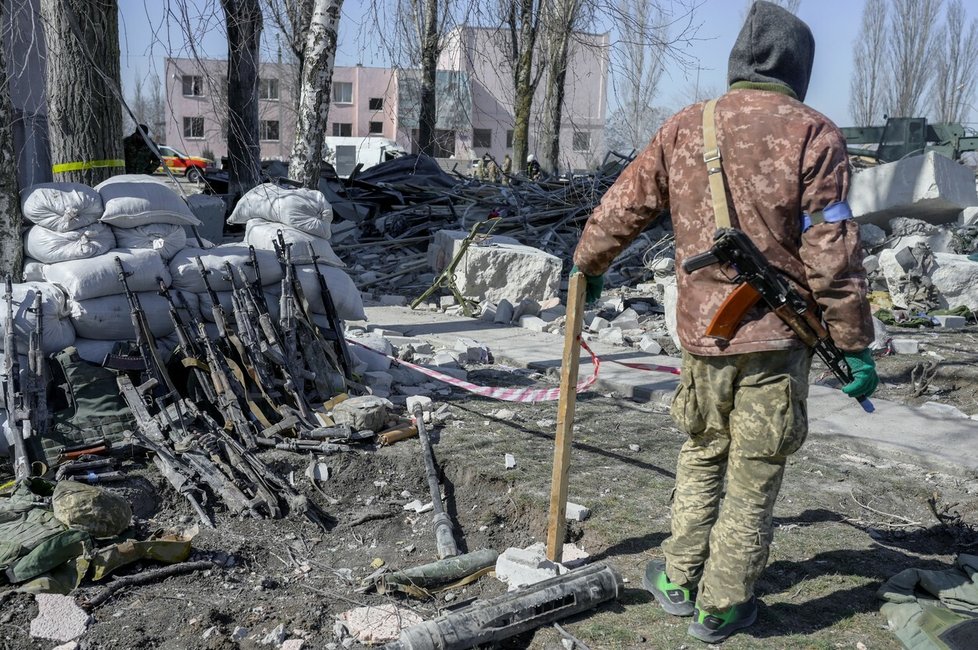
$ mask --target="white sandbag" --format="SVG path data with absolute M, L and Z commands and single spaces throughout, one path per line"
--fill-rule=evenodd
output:
M 284 241 L 288 244 L 293 244 L 291 252 L 293 261 L 298 264 L 312 263 L 312 253 L 317 256 L 320 264 L 345 268 L 345 263 L 334 253 L 328 240 L 282 224 L 257 219 L 247 221 L 244 243 L 253 246 L 257 249 L 274 250 L 278 239 L 278 232 L 282 232 Z
M 137 292 L 158 290 L 158 278 L 162 278 L 167 287 L 171 284 L 170 272 L 163 260 L 155 251 L 143 249 L 139 250 L 113 249 L 106 254 L 84 260 L 76 260 L 48 265 L 45 271 L 46 281 L 59 285 L 75 302 L 103 296 L 120 294 L 124 291 L 115 262 L 116 256 L 120 259 L 126 272 L 130 273 L 127 279 L 131 290 Z
M 207 292 L 195 295 L 198 301 L 200 315 L 206 322 L 216 322 L 213 312 L 213 303 L 209 294 Z M 232 291 L 215 291 L 219 302 L 224 309 L 226 318 L 229 322 L 233 321 Z
M 24 235 L 24 250 L 27 255 L 46 264 L 89 258 L 104 254 L 116 247 L 116 240 L 109 226 L 97 222 L 72 231 L 57 231 L 38 226 L 31 227 Z
M 173 277 L 173 286 L 182 290 L 200 294 L 205 292 L 205 285 L 196 265 L 194 258 L 200 256 L 205 268 L 212 271 L 208 276 L 208 282 L 215 291 L 227 291 L 231 289 L 231 284 L 224 276 L 224 263 L 228 262 L 235 271 L 236 279 L 240 281 L 240 268 L 250 281 L 254 278 L 254 271 L 251 266 L 248 247 L 240 244 L 227 244 L 204 250 L 197 248 L 186 248 L 177 253 L 170 262 L 169 267 Z M 255 249 L 263 284 L 267 285 L 276 283 L 281 279 L 282 270 L 273 252 Z
M 164 223 L 158 223 L 128 228 L 112 227 L 118 247 L 132 249 L 148 249 L 155 250 L 164 260 L 168 261 L 187 245 L 187 234 L 183 226 Z
M 129 303 L 125 295 L 110 295 L 79 301 L 69 300 L 68 305 L 72 322 L 78 335 L 88 339 L 105 340 L 135 340 L 136 334 L 132 323 Z M 137 295 L 148 325 L 154 337 L 166 336 L 174 331 L 174 327 L 170 319 L 167 302 L 157 292 L 139 292 Z
M 339 318 L 345 320 L 366 320 L 361 293 L 357 288 L 348 274 L 341 269 L 319 265 L 320 274 L 325 278 Z M 296 265 L 296 272 L 303 292 L 310 309 L 314 314 L 325 314 L 320 287 L 312 265 Z M 280 286 L 266 286 L 266 292 L 280 296 L 281 291 Z
M 117 227 L 128 228 L 160 223 L 199 226 L 200 222 L 180 195 L 164 183 L 142 174 L 113 176 L 96 186 L 104 205 L 104 212 L 100 221 Z
M 46 265 L 35 259 L 26 256 L 23 260 L 23 271 L 22 276 L 24 282 L 30 282 L 34 281 L 39 282 L 44 282 L 44 269 Z
M 29 336 L 34 332 L 37 320 L 37 316 L 33 309 L 36 295 L 41 294 L 42 341 L 40 346 L 46 355 L 59 352 L 73 343 L 76 337 L 75 331 L 68 317 L 65 294 L 57 287 L 41 281 L 12 284 L 12 292 L 14 331 L 17 348 L 22 354 L 26 354 L 29 348 Z M 5 300 L 0 300 L 0 335 L 5 335 L 7 315 Z
M 330 239 L 330 224 L 332 220 L 332 208 L 320 191 L 303 188 L 284 188 L 271 183 L 265 183 L 250 190 L 240 199 L 227 223 L 242 225 L 253 219 L 260 219 L 280 223 L 325 239 Z
M 101 197 L 97 191 L 83 184 L 71 183 L 41 183 L 26 189 L 21 193 L 22 202 L 21 207 L 24 218 L 44 228 L 61 232 L 73 230 L 87 226 L 98 221 L 103 212 L 103 203 Z

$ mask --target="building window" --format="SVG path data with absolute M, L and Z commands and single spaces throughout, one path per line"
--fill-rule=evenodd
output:
M 259 78 L 259 99 L 275 101 L 279 100 L 279 80 L 275 78 Z
M 448 130 L 436 129 L 434 136 L 434 157 L 439 157 L 448 158 L 455 155 L 456 134 L 454 130 Z
M 369 110 L 374 111 L 379 111 L 383 110 L 383 98 L 369 98 L 368 102 L 368 106 Z
M 350 104 L 353 100 L 353 84 L 350 82 L 333 82 L 332 98 L 334 102 Z
M 204 117 L 183 117 L 183 134 L 184 138 L 193 139 L 202 139 L 204 136 Z
M 480 148 L 490 148 L 492 145 L 492 133 L 491 129 L 473 129 L 473 147 Z
M 352 123 L 335 123 L 335 121 L 332 125 L 332 135 L 335 137 L 348 137 L 352 136 Z
M 590 132 L 575 131 L 573 134 L 573 141 L 572 139 L 573 149 L 576 152 L 585 152 L 590 151 L 591 146 L 590 141 Z
M 182 80 L 183 96 L 199 97 L 204 96 L 204 92 L 203 77 L 199 75 L 183 75 Z
M 510 150 L 513 146 L 513 138 L 514 130 L 506 130 L 506 148 Z
M 279 141 L 279 120 L 261 120 L 259 124 L 259 132 L 261 140 L 270 141 Z
M 383 135 L 383 122 L 377 121 L 370 121 L 369 124 L 369 134 L 376 135 Z

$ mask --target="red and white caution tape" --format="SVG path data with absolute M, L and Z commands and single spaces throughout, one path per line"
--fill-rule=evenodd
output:
M 429 368 L 408 362 L 389 355 L 384 355 L 393 362 L 421 373 L 432 378 L 477 395 L 498 400 L 525 403 L 548 401 L 553 401 L 559 398 L 560 387 L 544 388 L 522 387 L 518 388 L 481 386 L 437 371 Z M 594 384 L 598 377 L 601 361 L 585 343 L 581 341 L 582 348 L 590 354 L 592 363 L 594 367 L 592 375 L 588 378 L 577 383 L 576 392 L 580 393 L 588 389 Z M 383 354 L 352 339 L 347 339 L 348 342 L 378 354 Z
M 381 353 L 352 339 L 347 338 L 348 342 L 386 357 L 396 364 L 410 368 L 427 376 L 480 396 L 498 400 L 527 403 L 559 400 L 560 387 L 544 388 L 534 388 L 530 387 L 514 388 L 481 386 L 446 374 Z M 594 367 L 591 377 L 577 382 L 576 393 L 583 392 L 592 386 L 598 378 L 601 360 L 590 348 L 585 341 L 581 340 L 581 346 L 590 356 Z M 682 374 L 680 368 L 656 364 L 610 361 L 613 363 L 634 369 L 653 372 L 662 372 L 678 375 Z

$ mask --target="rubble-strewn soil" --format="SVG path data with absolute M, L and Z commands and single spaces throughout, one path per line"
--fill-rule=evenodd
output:
M 396 569 L 434 560 L 431 514 L 406 513 L 401 505 L 415 498 L 428 501 L 417 438 L 385 448 L 334 455 L 327 459 L 333 474 L 318 494 L 302 480 L 303 489 L 332 515 L 332 528 L 325 532 L 297 518 L 275 521 L 236 520 L 219 514 L 217 530 L 202 529 L 194 543 L 200 554 L 227 561 L 230 566 L 122 591 L 94 612 L 94 622 L 82 642 L 82 648 L 259 648 L 263 637 L 282 622 L 290 638 L 305 637 L 309 649 L 339 641 L 332 631 L 336 615 L 359 604 L 377 604 L 392 599 L 429 618 L 441 609 L 502 592 L 505 587 L 489 576 L 432 604 L 356 591 L 377 557 Z M 762 603 L 758 624 L 724 644 L 727 648 L 853 648 L 860 642 L 871 649 L 899 647 L 879 614 L 875 591 L 882 581 L 906 567 L 943 567 L 978 541 L 975 479 L 935 473 L 813 437 L 790 462 L 775 519 L 775 536 L 768 568 L 757 587 Z M 666 615 L 639 586 L 645 562 L 660 556 L 659 544 L 667 536 L 674 461 L 683 438 L 666 415 L 644 405 L 591 393 L 579 398 L 569 499 L 593 510 L 587 522 L 572 524 L 568 536 L 590 553 L 594 562 L 610 562 L 629 580 L 623 600 L 563 625 L 591 648 L 690 648 L 685 622 Z M 461 530 L 463 550 L 523 546 L 544 538 L 550 484 L 556 404 L 503 404 L 456 393 L 448 401 L 450 418 L 435 428 L 437 458 L 444 470 L 448 509 Z M 188 522 L 193 513 L 153 469 L 135 469 L 127 486 L 143 531 Z M 36 609 L 30 596 L 15 596 L 0 612 L 0 648 L 51 648 L 57 643 L 31 641 L 27 629 Z M 546 381 L 543 376 L 486 369 L 471 374 L 473 382 L 498 385 Z M 901 378 L 911 360 L 893 356 L 880 363 L 891 397 L 906 389 Z M 300 477 L 309 459 L 286 452 L 265 452 L 265 458 L 278 470 Z M 550 628 L 508 642 L 505 647 L 558 648 L 561 637 Z M 948 385 L 958 363 L 967 364 L 969 333 L 944 346 L 964 345 L 935 386 Z M 962 410 L 975 401 L 975 383 L 949 390 Z M 248 628 L 248 637 L 238 644 L 229 638 L 237 626 Z M 517 468 L 505 470 L 504 453 L 515 455 Z M 939 521 L 927 501 L 931 498 L 944 521 Z M 149 567 L 137 565 L 122 573 L 134 573 Z

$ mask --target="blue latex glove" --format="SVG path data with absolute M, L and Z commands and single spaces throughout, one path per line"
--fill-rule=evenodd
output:
M 593 276 L 593 275 L 584 274 L 586 282 L 585 297 L 586 303 L 592 303 L 600 299 L 603 290 L 604 282 L 604 275 Z M 581 272 L 577 265 L 573 265 L 570 275 Z
M 844 353 L 845 358 L 852 372 L 854 378 L 852 382 L 842 387 L 842 391 L 852 397 L 858 398 L 871 396 L 878 386 L 879 379 L 870 349 L 865 349 L 858 353 Z

